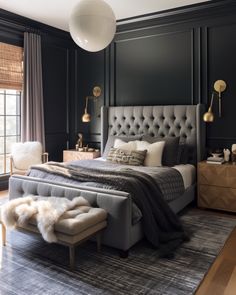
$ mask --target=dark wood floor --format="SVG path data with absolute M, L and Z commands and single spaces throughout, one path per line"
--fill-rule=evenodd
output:
M 236 227 L 229 237 L 220 253 L 211 267 L 202 282 L 199 286 L 196 292 L 196 295 L 236 295 Z

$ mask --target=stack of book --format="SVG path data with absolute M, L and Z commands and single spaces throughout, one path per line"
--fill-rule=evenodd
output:
M 223 164 L 224 162 L 224 158 L 222 157 L 208 157 L 207 159 L 207 163 L 214 164 Z

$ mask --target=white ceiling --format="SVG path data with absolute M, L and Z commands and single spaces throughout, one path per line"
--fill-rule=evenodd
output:
M 0 0 L 0 6 L 1 8 L 9 11 L 35 20 L 55 27 L 63 30 L 68 31 L 68 20 L 72 9 L 80 0 Z M 104 0 L 113 8 L 117 20 L 140 15 L 156 12 L 182 6 L 203 2 L 209 1 L 211 0 Z

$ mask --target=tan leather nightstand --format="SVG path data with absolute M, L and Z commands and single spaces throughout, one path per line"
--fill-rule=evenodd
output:
M 198 164 L 198 206 L 204 208 L 209 208 L 223 210 L 227 211 L 236 212 L 236 166 L 231 163 L 221 164 L 209 164 L 204 161 L 199 163 Z
M 80 152 L 76 150 L 64 150 L 63 153 L 63 162 L 71 161 L 76 160 L 81 160 L 92 159 L 96 158 L 100 156 L 100 152 Z

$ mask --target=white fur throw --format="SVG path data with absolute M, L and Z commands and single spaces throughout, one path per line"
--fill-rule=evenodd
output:
M 5 204 L 1 208 L 1 214 L 2 220 L 6 227 L 12 228 L 18 225 L 23 227 L 33 215 L 36 214 L 37 225 L 39 230 L 43 237 L 47 242 L 56 242 L 57 238 L 54 232 L 54 225 L 65 212 L 74 208 L 78 206 L 90 206 L 89 202 L 82 197 L 77 197 L 71 200 L 67 199 L 68 198 L 54 197 L 27 196 L 29 197 L 26 197 L 14 199 Z
M 25 170 L 26 170 L 32 165 L 41 164 L 42 162 L 42 147 L 41 143 L 36 141 L 31 141 L 33 142 L 22 142 L 14 143 L 12 146 L 11 151 L 11 155 L 13 159 L 14 165 L 16 169 Z

